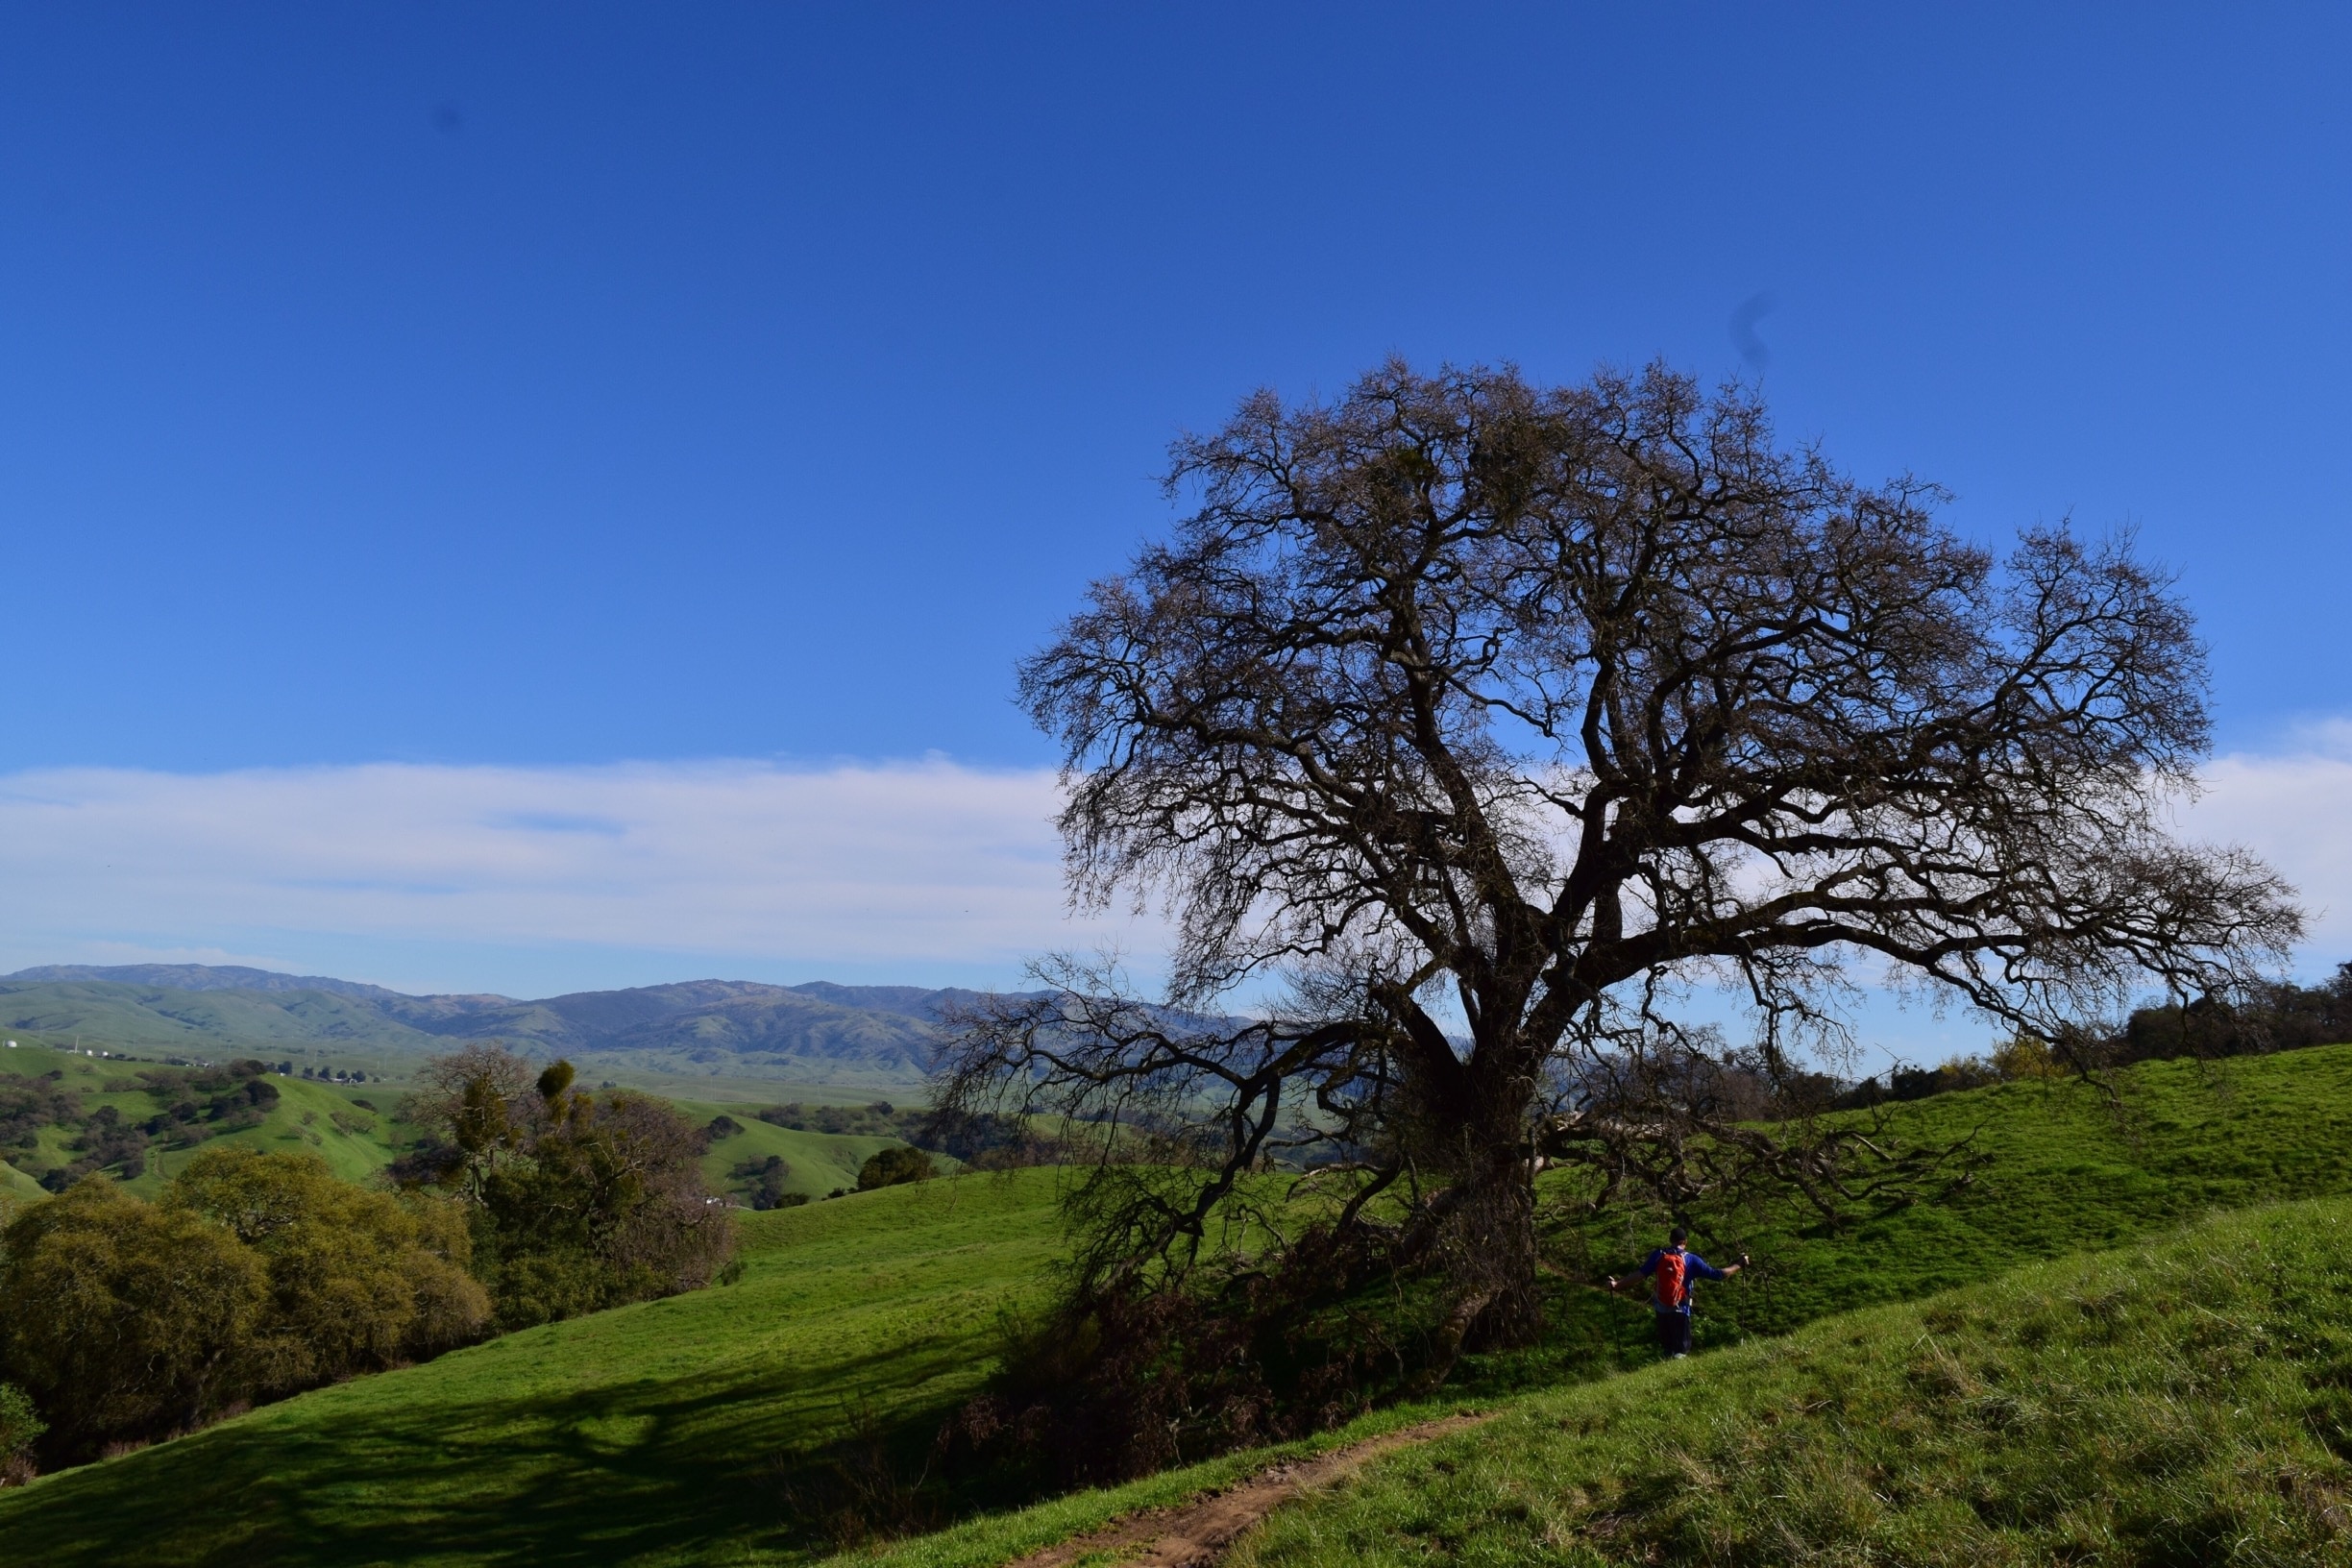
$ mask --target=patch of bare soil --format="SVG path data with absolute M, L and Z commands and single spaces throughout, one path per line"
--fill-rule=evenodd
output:
M 1376 1458 L 1484 1423 L 1492 1412 L 1455 1415 L 1397 1430 L 1322 1454 L 1284 1462 L 1181 1507 L 1142 1511 L 1016 1560 L 1008 1568 L 1066 1568 L 1091 1555 L 1105 1554 L 1122 1568 L 1211 1568 L 1237 1537 L 1282 1504 L 1343 1479 Z

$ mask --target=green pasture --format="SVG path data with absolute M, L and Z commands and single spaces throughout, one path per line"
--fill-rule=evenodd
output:
M 201 1149 L 217 1144 L 246 1144 L 267 1153 L 306 1149 L 324 1158 L 338 1176 L 362 1183 L 388 1166 L 413 1131 L 396 1122 L 392 1115 L 408 1088 L 400 1082 L 347 1085 L 273 1075 L 267 1080 L 282 1095 L 258 1126 L 220 1135 L 191 1148 L 150 1147 L 143 1172 L 125 1181 L 127 1189 L 150 1198 Z M 896 1139 L 791 1131 L 757 1120 L 743 1101 L 683 1100 L 673 1102 L 698 1126 L 725 1112 L 743 1130 L 714 1142 L 702 1164 L 714 1191 L 739 1186 L 727 1174 L 747 1159 L 781 1156 L 789 1166 L 784 1189 L 817 1199 L 837 1188 L 854 1188 L 863 1162 Z M 167 1098 L 135 1086 L 136 1071 L 162 1066 L 158 1060 L 92 1057 L 35 1042 L 20 1034 L 17 1049 L 0 1048 L 0 1071 L 33 1077 L 60 1070 L 63 1087 L 76 1090 L 86 1113 L 110 1105 L 128 1121 L 142 1122 L 165 1108 Z M 69 1163 L 74 1130 L 53 1126 L 39 1133 L 39 1152 L 51 1165 Z M 0 1163 L 0 1189 L 27 1201 L 41 1196 L 38 1186 L 12 1164 Z
M 314 1392 L 176 1441 L 0 1494 L 0 1559 L 200 1564 L 665 1564 L 811 1561 L 841 1545 L 830 1519 L 845 1488 L 921 1477 L 930 1435 L 992 1370 L 999 1310 L 1041 1292 L 1060 1241 L 1053 1171 L 964 1177 L 744 1217 L 746 1272 L 739 1284 L 529 1331 L 416 1367 Z M 1950 1200 L 1858 1216 L 1837 1231 L 1787 1206 L 1697 1215 L 1703 1251 L 1757 1255 L 1752 1276 L 1702 1291 L 1702 1345 L 1744 1345 L 1580 1389 L 1612 1369 L 1649 1364 L 1646 1312 L 1580 1282 L 1646 1252 L 1663 1216 L 1579 1218 L 1567 1205 L 1573 1176 L 1548 1177 L 1554 1335 L 1539 1352 L 1468 1363 L 1448 1397 L 1487 1404 L 1682 1397 L 1742 1367 L 1779 1367 L 1777 1345 L 1831 1346 L 1850 1323 L 1879 1359 L 1918 1316 L 1908 1302 L 2066 1254 L 2141 1244 L 2221 1210 L 2352 1192 L 2352 1045 L 2217 1064 L 2151 1064 L 2118 1076 L 2115 1096 L 2082 1084 L 2016 1085 L 1891 1108 L 1881 1136 L 1901 1141 L 1975 1136 L 1987 1161 Z M 931 1482 L 903 1510 L 917 1535 L 874 1552 L 909 1565 L 977 1565 L 1089 1526 L 1119 1507 L 1171 1499 L 1250 1462 L 1238 1456 L 1114 1491 L 1037 1503 Z M 727 1165 L 755 1150 L 795 1160 L 798 1138 L 730 1110 L 747 1131 L 712 1150 Z M 2066 1270 L 2127 1265 L 2064 1262 L 2026 1276 L 2021 1290 L 2055 1290 Z M 2284 1245 L 2222 1226 L 2214 1248 Z M 1795 1384 L 1751 1377 L 1759 1411 Z M 1969 1307 L 1965 1322 L 1991 1323 L 2008 1309 Z M 2200 1298 L 2182 1313 L 2240 1311 Z
M 1382 1460 L 1352 1482 L 1275 1514 L 1235 1556 L 1239 1568 L 1402 1568 L 1437 1563 L 1588 1565 L 1675 1563 L 1869 1564 L 2299 1564 L 2352 1560 L 2352 1201 L 2330 1199 L 2216 1217 L 2157 1243 L 2039 1264 L 1923 1302 L 1838 1315 L 1793 1335 L 1512 1403 L 1491 1425 Z
M 745 1218 L 745 1273 L 740 1283 L 512 1335 L 429 1363 L 317 1391 L 163 1445 L 0 1493 L 0 1553 L 9 1562 L 541 1564 L 737 1562 L 817 1551 L 798 1507 L 831 1484 L 831 1445 L 863 1433 L 889 1436 L 914 1411 L 928 1415 L 974 1390 L 986 1370 L 998 1309 L 1033 1290 L 1057 1246 L 1050 1171 L 905 1187 Z
M 758 1120 L 747 1105 L 718 1101 L 673 1100 L 697 1125 L 705 1125 L 723 1113 L 741 1125 L 741 1131 L 713 1140 L 702 1164 L 705 1177 L 714 1190 L 723 1191 L 737 1184 L 728 1174 L 747 1159 L 784 1158 L 788 1170 L 783 1189 L 819 1200 L 834 1189 L 855 1188 L 860 1167 L 873 1154 L 901 1141 L 888 1137 L 865 1137 L 794 1131 Z

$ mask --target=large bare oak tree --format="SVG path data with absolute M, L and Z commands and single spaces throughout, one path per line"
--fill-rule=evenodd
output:
M 1579 1160 L 1673 1199 L 1731 1176 L 1787 1179 L 1827 1205 L 1853 1191 L 1851 1134 L 1776 1135 L 1738 1085 L 1784 1096 L 1856 961 L 2053 1041 L 2144 990 L 2225 992 L 2278 957 L 2301 929 L 2289 889 L 2246 853 L 2174 843 L 2163 821 L 2207 746 L 2203 655 L 2183 602 L 2127 546 L 2042 527 L 1997 557 L 1937 522 L 1938 491 L 1909 478 L 1866 488 L 1810 450 L 1778 446 L 1758 399 L 1736 388 L 1712 396 L 1665 369 L 1543 388 L 1507 370 L 1414 371 L 1390 362 L 1327 404 L 1251 396 L 1222 430 L 1179 441 L 1167 483 L 1198 507 L 1090 600 L 1019 673 L 1028 711 L 1066 747 L 1067 871 L 1080 901 L 1163 896 L 1179 933 L 1166 1005 L 1142 1007 L 1096 972 L 1059 971 L 1054 993 L 971 1016 L 942 1063 L 946 1104 L 1052 1110 L 1127 1140 L 1130 1159 L 1091 1198 L 1090 1278 L 1164 1267 L 1268 1164 L 1315 1164 L 1342 1199 L 1325 1232 L 1441 1271 L 1451 1292 L 1446 1338 L 1522 1342 L 1538 1330 L 1533 1175 L 1545 1161 Z M 1735 1049 L 1678 1015 L 1688 986 L 1743 993 L 1757 1030 Z M 1218 1026 L 1220 1000 L 1279 974 L 1290 989 L 1264 1017 Z

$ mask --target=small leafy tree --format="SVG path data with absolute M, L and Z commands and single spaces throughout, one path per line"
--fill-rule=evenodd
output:
M 428 1065 L 424 1089 L 403 1113 L 437 1139 L 425 1154 L 399 1166 L 399 1177 L 412 1186 L 431 1183 L 460 1195 L 470 1213 L 476 1270 L 491 1290 L 499 1322 L 511 1328 L 701 1286 L 717 1276 L 732 1252 L 733 1235 L 726 1209 L 702 1184 L 700 1131 L 664 1101 L 624 1090 L 593 1094 L 576 1089 L 570 1064 L 558 1062 L 535 1075 L 522 1059 L 497 1047 L 477 1046 Z
M 936 1175 L 936 1164 L 931 1155 L 921 1149 L 900 1145 L 878 1151 L 862 1164 L 856 1189 L 863 1191 L 888 1187 L 930 1180 Z
M 21 1482 L 35 1475 L 34 1445 L 47 1429 L 29 1396 L 14 1384 L 0 1383 L 0 1486 Z

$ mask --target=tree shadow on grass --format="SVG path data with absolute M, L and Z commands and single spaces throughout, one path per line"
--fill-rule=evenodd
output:
M 9 1562 L 137 1562 L 150 1565 L 451 1563 L 567 1565 L 691 1562 L 762 1550 L 787 1556 L 829 1552 L 841 1535 L 845 1469 L 879 1461 L 912 1479 L 943 1419 L 972 1384 L 969 1346 L 943 1345 L 830 1362 L 819 1386 L 793 1372 L 632 1384 L 551 1397 L 520 1407 L 508 1400 L 352 1410 L 325 1423 L 250 1419 L 55 1478 L 15 1499 L 0 1531 Z M 924 1498 L 941 1519 L 1018 1499 L 982 1482 Z M 886 1414 L 842 1403 L 844 1385 L 895 1396 Z M 128 1484 L 120 1465 L 137 1466 L 137 1484 Z

